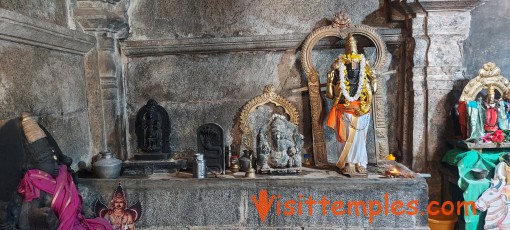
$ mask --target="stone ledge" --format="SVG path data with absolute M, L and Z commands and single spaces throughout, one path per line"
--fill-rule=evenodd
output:
M 391 8 L 400 14 L 405 15 L 411 15 L 414 17 L 418 14 L 422 14 L 426 12 L 468 12 L 479 6 L 483 4 L 489 0 L 446 0 L 442 1 L 432 0 L 422 0 L 418 1 L 391 1 Z M 402 20 L 406 18 L 397 18 L 397 20 Z
M 390 205 L 395 201 L 401 201 L 405 204 L 416 199 L 418 203 L 417 208 L 420 212 L 425 210 L 428 202 L 427 185 L 423 178 L 407 179 L 389 179 L 385 178 L 363 179 L 351 179 L 331 174 L 330 178 L 305 177 L 287 177 L 250 179 L 240 178 L 231 179 L 223 178 L 198 179 L 186 178 L 180 178 L 166 174 L 155 177 L 147 177 L 143 179 L 126 178 L 110 180 L 92 179 L 81 179 L 79 187 L 84 200 L 85 206 L 93 203 L 97 197 L 101 197 L 103 202 L 109 202 L 113 189 L 121 182 L 126 194 L 128 206 L 139 200 L 142 205 L 142 217 L 136 224 L 137 229 L 276 229 L 284 228 L 289 229 L 299 228 L 324 229 L 336 228 L 383 229 L 427 229 L 427 215 L 382 215 L 374 216 L 372 224 L 368 220 L 368 216 L 344 215 L 332 215 L 331 205 L 326 206 L 327 214 L 322 216 L 322 208 L 320 204 L 313 205 L 313 215 L 308 215 L 308 206 L 304 203 L 310 195 L 314 200 L 321 200 L 323 196 L 330 201 L 365 201 L 368 209 L 368 201 L 375 200 L 384 203 L 386 193 Z M 269 196 L 276 195 L 264 223 L 260 218 L 252 199 L 259 199 L 261 190 L 267 190 Z M 284 202 L 291 200 L 303 201 L 302 215 L 298 215 L 296 204 L 294 215 L 286 216 L 282 214 L 277 215 L 276 200 L 281 201 L 281 211 L 284 212 Z
M 180 54 L 198 54 L 219 53 L 249 51 L 274 51 L 281 50 L 298 49 L 308 34 L 288 34 L 284 35 L 273 35 L 263 36 L 241 37 L 213 38 L 176 39 L 166 40 L 122 41 L 121 43 L 122 52 L 127 56 L 150 56 Z M 387 44 L 398 44 L 401 40 L 401 29 L 394 29 L 380 28 L 377 30 Z M 331 47 L 331 45 L 323 44 L 317 44 L 323 47 Z
M 38 20 L 8 10 L 0 9 L 0 40 L 4 40 L 24 44 L 32 45 L 69 53 L 82 55 L 86 53 L 94 47 L 96 42 L 94 37 L 78 31 L 68 29 L 51 23 Z
M 343 230 L 347 230 L 351 228 L 341 228 L 333 226 L 327 227 L 261 227 L 222 227 L 224 226 L 216 227 L 211 227 L 176 227 L 175 228 L 171 227 L 155 227 L 143 228 L 146 230 Z M 362 230 L 404 230 L 408 228 L 357 228 L 355 229 Z M 413 230 L 430 230 L 430 227 L 418 227 Z

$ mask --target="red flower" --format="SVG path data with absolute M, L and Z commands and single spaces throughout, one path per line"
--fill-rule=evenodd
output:
M 504 135 L 502 130 L 496 130 L 492 135 L 492 139 L 491 137 L 492 142 L 499 143 L 503 142 L 504 138 Z

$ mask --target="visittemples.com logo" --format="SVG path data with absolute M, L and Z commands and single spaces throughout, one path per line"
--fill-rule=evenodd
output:
M 424 214 L 435 215 L 442 213 L 448 215 L 456 211 L 457 215 L 461 215 L 461 210 L 464 210 L 464 215 L 468 215 L 468 209 L 471 209 L 474 214 L 476 214 L 475 202 L 466 202 L 468 201 L 457 202 L 457 205 L 450 201 L 443 202 L 442 204 L 436 201 L 431 201 L 427 206 L 427 210 L 419 210 L 419 200 L 413 200 L 405 202 L 398 200 L 390 202 L 389 195 L 385 194 L 380 200 L 369 200 L 365 201 L 359 200 L 331 200 L 323 196 L 317 199 L 311 196 L 304 196 L 299 193 L 295 199 L 282 199 L 281 195 L 275 194 L 270 194 L 265 189 L 259 191 L 258 195 L 251 195 L 251 200 L 255 207 L 262 222 L 264 223 L 273 207 L 277 216 L 292 216 L 296 215 L 300 216 L 305 215 L 311 216 L 318 214 L 325 216 L 330 213 L 334 216 L 348 215 L 365 216 L 369 217 L 369 222 L 372 223 L 375 216 L 382 215 L 394 215 L 398 216 L 403 215 L 426 215 Z

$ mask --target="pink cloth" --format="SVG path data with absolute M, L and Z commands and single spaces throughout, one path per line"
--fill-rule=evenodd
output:
M 76 230 L 92 229 L 96 230 L 114 230 L 106 219 L 102 218 L 86 219 L 81 213 L 82 199 L 65 165 L 59 167 L 59 173 L 56 179 L 47 173 L 43 171 L 35 169 L 29 170 L 24 176 L 18 187 L 18 192 L 23 195 L 25 201 L 31 201 L 34 199 L 39 198 L 41 190 L 52 195 L 53 197 L 51 207 L 58 217 L 60 222 L 58 230 L 67 230 L 71 229 Z

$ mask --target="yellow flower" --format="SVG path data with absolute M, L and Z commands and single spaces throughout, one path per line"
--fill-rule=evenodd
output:
M 353 60 L 360 62 L 362 57 L 361 54 L 345 54 L 343 55 L 342 56 L 343 61 L 344 59 L 344 63 L 349 63 Z
M 394 155 L 390 153 L 386 158 L 387 160 L 394 161 L 396 159 L 395 156 L 392 156 Z

